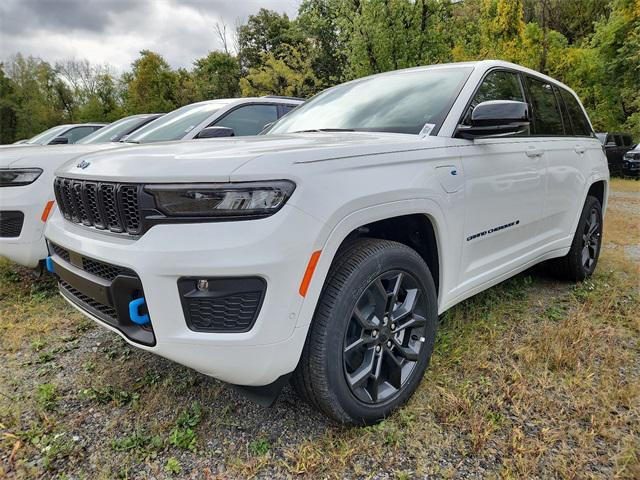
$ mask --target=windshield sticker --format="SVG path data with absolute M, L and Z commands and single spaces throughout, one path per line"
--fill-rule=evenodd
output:
M 420 137 L 424 137 L 428 136 L 435 127 L 435 124 L 430 123 L 426 123 L 423 127 L 419 134 Z

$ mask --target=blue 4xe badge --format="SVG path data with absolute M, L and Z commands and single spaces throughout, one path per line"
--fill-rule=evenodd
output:
M 85 160 L 82 160 L 81 162 L 76 165 L 76 167 L 82 169 L 86 169 L 90 164 L 91 163 Z

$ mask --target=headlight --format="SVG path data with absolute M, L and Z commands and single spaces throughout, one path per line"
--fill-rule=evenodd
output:
M 278 181 L 231 183 L 222 184 L 160 185 L 147 185 L 145 189 L 154 196 L 157 208 L 167 216 L 176 217 L 262 217 L 272 215 L 284 205 L 295 189 L 295 185 L 292 181 L 282 180 Z
M 42 169 L 38 168 L 33 168 L 13 169 L 9 168 L 7 169 L 0 169 L 0 187 L 15 186 L 24 186 L 33 183 L 42 173 Z

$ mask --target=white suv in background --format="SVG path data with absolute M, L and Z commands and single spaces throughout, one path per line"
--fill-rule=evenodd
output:
M 164 115 L 154 114 L 134 115 L 117 121 L 87 137 L 76 144 L 68 146 L 60 145 L 43 147 L 36 149 L 14 148 L 3 149 L 0 155 L 0 255 L 25 266 L 34 267 L 48 255 L 43 234 L 45 223 L 54 205 L 53 178 L 55 169 L 78 155 L 142 143 L 226 136 L 254 135 L 263 130 L 266 124 L 272 123 L 301 103 L 302 99 L 286 97 L 262 97 L 257 98 L 223 99 L 201 102 L 185 106 Z
M 265 405 L 271 402 L 289 377 L 302 397 L 339 422 L 363 424 L 379 421 L 408 399 L 419 384 L 433 350 L 438 314 L 467 298 L 539 262 L 552 259 L 563 276 L 578 281 L 593 273 L 598 259 L 609 176 L 602 148 L 576 95 L 567 86 L 534 71 L 505 62 L 487 61 L 406 69 L 363 78 L 326 90 L 273 125 L 263 136 L 138 147 L 88 155 L 58 171 L 54 189 L 61 207 L 46 227 L 51 256 L 47 265 L 59 278 L 61 294 L 79 310 L 134 345 L 238 386 Z

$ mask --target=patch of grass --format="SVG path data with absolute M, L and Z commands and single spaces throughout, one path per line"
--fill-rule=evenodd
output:
M 170 474 L 177 474 L 181 473 L 182 469 L 182 468 L 179 461 L 175 458 L 174 457 L 170 457 L 167 461 L 164 468 L 164 471 Z
M 269 451 L 271 449 L 271 445 L 269 441 L 265 438 L 260 438 L 250 442 L 248 446 L 249 451 L 253 454 L 259 456 L 266 455 Z
M 46 410 L 50 411 L 55 410 L 59 396 L 58 395 L 58 391 L 56 385 L 48 383 L 38 385 L 37 392 L 37 400 L 40 405 Z
M 117 388 L 113 386 L 108 386 L 104 387 L 92 387 L 82 390 L 81 394 L 83 397 L 101 404 L 107 404 L 112 403 L 118 406 L 123 406 L 138 400 L 140 396 L 138 392 L 132 392 Z
M 195 451 L 197 440 L 197 435 L 195 430 L 202 418 L 202 409 L 199 403 L 195 401 L 192 405 L 190 409 L 182 412 L 177 419 L 175 427 L 170 432 L 168 441 L 170 445 L 182 449 Z

